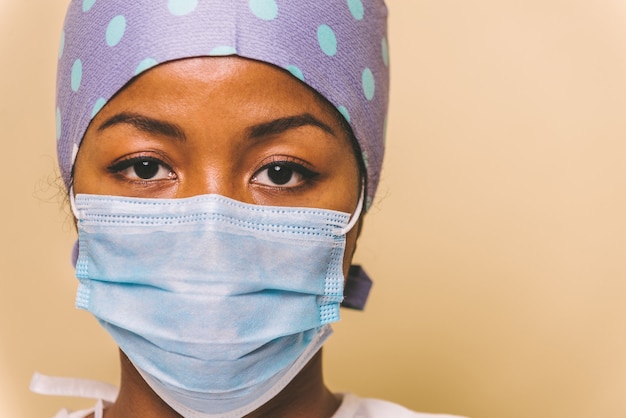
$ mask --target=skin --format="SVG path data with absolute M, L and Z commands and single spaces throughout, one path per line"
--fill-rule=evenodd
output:
M 354 213 L 361 189 L 358 164 L 348 135 L 342 127 L 338 112 L 309 88 L 286 72 L 268 64 L 237 57 L 189 58 L 160 65 L 141 75 L 112 98 L 90 124 L 78 153 L 74 171 L 74 192 L 79 193 L 161 198 L 181 198 L 210 193 L 218 194 L 251 204 L 323 208 Z M 321 350 L 283 391 L 248 417 L 331 417 L 341 402 L 323 384 Z M 180 416 L 161 400 L 142 379 L 125 355 L 121 352 L 121 384 L 118 400 L 104 412 L 106 418 L 135 416 L 167 418 Z M 344 259 L 344 275 L 348 269 L 355 249 L 360 221 L 348 234 Z M 277 170 L 282 173 L 277 177 L 271 172 Z

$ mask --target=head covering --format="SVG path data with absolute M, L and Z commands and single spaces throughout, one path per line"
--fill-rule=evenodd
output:
M 387 8 L 382 0 L 73 0 L 69 6 L 61 41 L 57 80 L 57 148 L 61 174 L 66 186 L 70 186 L 72 169 L 78 148 L 90 121 L 106 103 L 132 78 L 153 66 L 169 61 L 188 57 L 236 55 L 269 63 L 286 70 L 318 92 L 337 108 L 349 123 L 360 146 L 367 174 L 368 207 L 378 185 L 384 149 L 384 135 L 388 95 L 388 54 L 386 32 Z

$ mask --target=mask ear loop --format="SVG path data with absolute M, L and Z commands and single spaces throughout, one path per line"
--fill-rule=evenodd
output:
M 75 201 L 75 197 L 73 187 L 73 183 L 70 187 L 69 192 L 69 201 L 71 210 L 74 216 L 77 220 L 81 218 L 79 218 L 79 213 L 76 207 Z M 76 160 L 79 149 L 78 145 L 73 143 L 73 147 L 71 157 L 71 165 L 73 169 Z
M 69 201 L 71 210 L 73 214 L 78 221 L 79 218 L 79 213 L 76 207 L 75 198 L 74 193 L 73 186 L 70 186 L 69 193 Z M 79 254 L 79 242 L 80 241 L 76 240 L 73 246 L 71 256 L 71 263 L 75 269 L 77 262 Z
M 359 200 L 356 208 L 349 222 L 345 227 L 338 230 L 336 235 L 345 235 L 351 231 L 358 221 L 360 217 L 363 208 L 364 198 L 364 185 L 362 184 Z
M 76 206 L 74 193 L 73 186 L 70 186 L 69 193 L 69 201 L 71 210 L 74 216 L 77 220 L 80 219 L 78 210 Z

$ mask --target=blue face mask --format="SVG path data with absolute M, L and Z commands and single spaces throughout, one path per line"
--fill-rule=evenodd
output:
M 347 213 L 318 209 L 262 206 L 247 204 L 216 195 L 205 195 L 182 199 L 148 199 L 93 195 L 77 195 L 75 204 L 79 233 L 79 254 L 75 272 L 80 281 L 76 304 L 94 315 L 115 340 L 153 390 L 176 411 L 186 417 L 240 417 L 256 409 L 280 392 L 317 352 L 331 332 L 328 324 L 338 320 L 344 280 L 342 269 L 346 235 L 358 218 L 361 202 L 351 223 Z

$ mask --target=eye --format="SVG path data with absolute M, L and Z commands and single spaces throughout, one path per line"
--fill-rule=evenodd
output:
M 131 180 L 139 180 L 143 181 L 148 180 L 155 181 L 157 180 L 172 179 L 176 177 L 175 173 L 168 166 L 158 159 L 144 156 L 145 157 L 135 157 L 126 159 L 118 162 L 108 167 L 108 171 L 112 173 L 121 175 Z
M 300 164 L 289 161 L 276 161 L 266 165 L 256 172 L 251 181 L 258 184 L 273 187 L 289 188 L 298 186 L 315 177 L 319 174 L 307 168 Z

